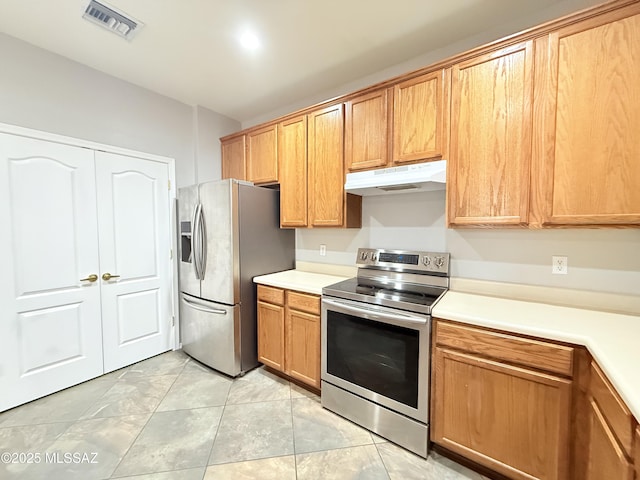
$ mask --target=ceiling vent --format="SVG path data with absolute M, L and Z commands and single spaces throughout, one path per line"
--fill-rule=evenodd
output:
M 116 34 L 129 40 L 133 38 L 137 32 L 144 25 L 141 21 L 136 20 L 111 6 L 107 6 L 106 4 L 91 0 L 86 8 L 83 18 L 103 27 Z

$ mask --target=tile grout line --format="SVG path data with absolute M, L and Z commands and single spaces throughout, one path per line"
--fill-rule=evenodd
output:
M 184 363 L 180 372 L 176 376 L 174 380 L 168 388 L 161 400 L 158 403 L 155 408 L 150 414 L 146 422 L 142 426 L 140 430 L 124 453 L 112 471 L 109 477 L 111 479 L 118 478 L 122 477 L 113 477 L 113 475 L 118 469 L 122 462 L 138 439 L 150 421 L 153 416 L 157 411 L 157 409 L 164 399 L 181 374 L 189 360 L 187 358 L 187 362 Z M 153 375 L 146 375 L 146 377 L 155 376 Z M 149 359 L 147 359 L 142 361 L 143 362 Z M 117 380 L 119 381 L 122 376 Z M 145 376 L 140 377 L 144 378 Z

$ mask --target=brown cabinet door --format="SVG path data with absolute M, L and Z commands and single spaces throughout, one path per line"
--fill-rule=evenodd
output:
M 439 70 L 399 83 L 393 87 L 393 134 L 392 161 L 397 164 L 430 159 L 434 160 L 443 158 L 447 146 L 446 135 L 447 101 L 445 79 L 446 71 Z
M 343 135 L 344 120 L 343 115 L 343 106 L 340 104 L 319 110 L 308 115 L 308 185 L 309 219 L 310 225 L 317 227 L 332 226 L 344 226 L 344 215 L 345 195 L 344 188 Z
M 532 119 L 531 106 L 533 95 L 533 42 L 525 42 L 465 61 L 452 67 L 451 106 L 451 139 L 447 186 L 448 222 L 450 226 L 524 225 L 528 222 Z
M 569 473 L 568 464 L 571 397 L 571 382 L 565 379 L 437 347 L 434 352 L 433 383 L 432 439 L 435 443 L 502 474 L 514 479 L 566 479 Z
M 603 415 L 596 402 L 592 399 L 590 402 L 589 414 L 590 418 L 590 434 L 587 475 L 586 480 L 603 480 L 607 479 L 632 480 L 634 475 L 633 468 L 629 461 L 626 458 L 623 451 L 609 427 Z
M 627 8 L 571 25 L 551 34 L 537 42 L 536 83 L 536 124 L 544 126 L 539 136 L 541 164 L 539 175 L 535 177 L 539 182 L 541 217 L 542 224 L 578 225 L 639 224 L 640 218 L 640 90 L 640 4 L 636 3 Z
M 320 316 L 307 313 L 287 308 L 287 337 L 286 370 L 287 374 L 294 378 L 319 389 L 320 385 Z
M 285 318 L 285 307 L 258 301 L 257 318 L 258 342 L 258 360 L 268 366 L 280 371 L 284 371 L 285 340 L 284 336 Z
M 635 466 L 635 479 L 640 480 L 640 426 L 636 427 L 635 440 L 634 460 Z
M 350 171 L 363 170 L 388 166 L 388 93 L 387 88 L 379 91 L 363 95 L 345 103 L 345 160 L 346 168 Z
M 242 135 L 225 141 L 221 143 L 222 179 L 231 178 L 242 180 L 246 180 L 246 136 Z
M 252 131 L 247 134 L 247 180 L 256 183 L 272 183 L 278 181 L 277 134 L 277 127 L 275 124 Z
M 307 227 L 307 214 L 308 210 L 307 195 L 307 116 L 301 116 L 279 123 L 278 128 L 278 153 L 280 188 L 280 221 L 282 227 Z

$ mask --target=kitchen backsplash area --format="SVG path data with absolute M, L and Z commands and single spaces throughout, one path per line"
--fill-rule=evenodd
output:
M 362 229 L 297 229 L 296 234 L 296 261 L 353 265 L 358 247 L 395 248 L 451 252 L 451 276 L 456 277 L 635 295 L 640 295 L 640 229 L 446 229 L 445 224 L 445 191 L 363 197 Z M 568 274 L 560 275 L 551 273 L 551 258 L 554 254 L 568 257 Z M 326 245 L 326 256 L 320 256 L 320 245 Z

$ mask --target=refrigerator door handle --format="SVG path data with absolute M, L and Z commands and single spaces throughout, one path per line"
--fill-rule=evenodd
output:
M 196 279 L 201 280 L 201 277 L 199 269 L 198 247 L 198 217 L 199 219 L 198 213 L 201 206 L 199 203 L 194 208 L 192 219 L 191 252 L 192 258 Z
M 217 314 L 222 315 L 226 315 L 228 311 L 221 309 L 209 308 L 189 301 L 183 297 L 182 296 L 182 301 L 187 305 L 190 307 L 203 312 Z
M 199 204 L 197 213 L 198 219 L 198 229 L 197 233 L 198 237 L 198 250 L 199 272 L 199 276 L 200 280 L 204 280 L 205 275 L 207 251 L 206 232 L 206 226 L 204 222 L 203 209 L 202 204 Z

